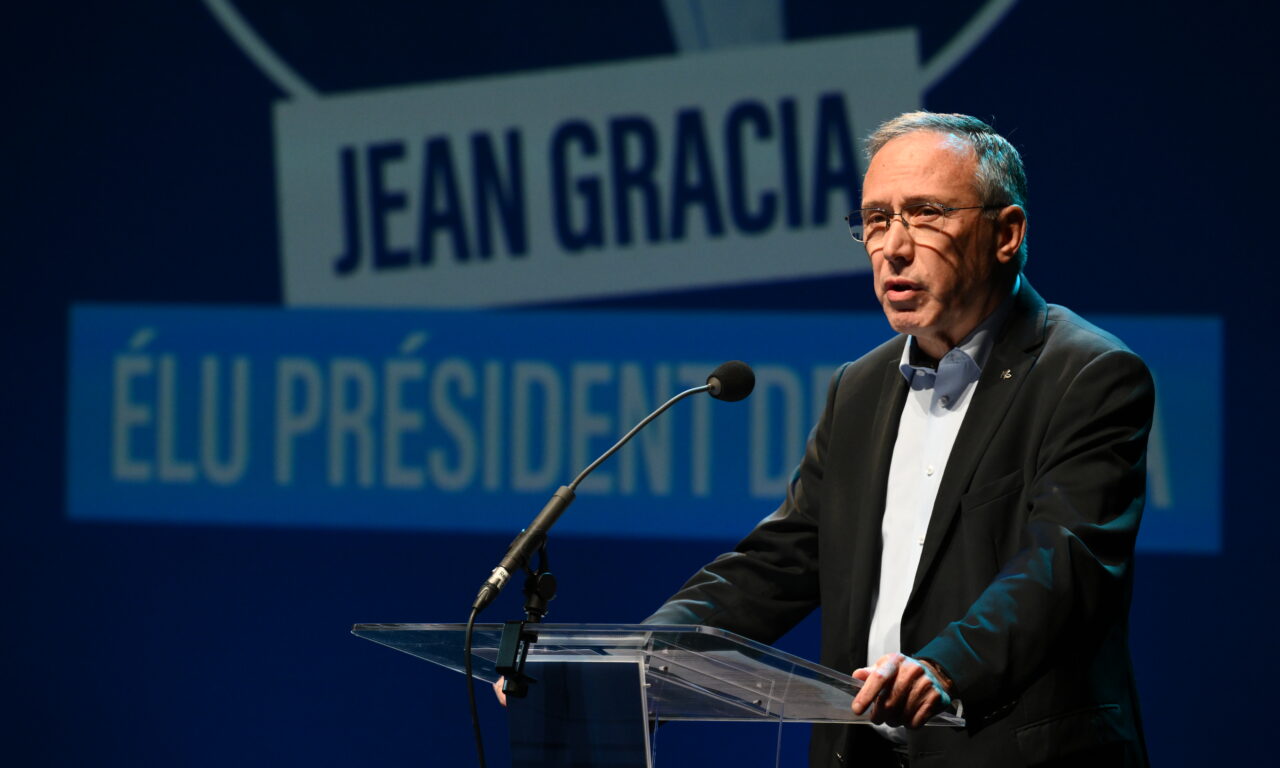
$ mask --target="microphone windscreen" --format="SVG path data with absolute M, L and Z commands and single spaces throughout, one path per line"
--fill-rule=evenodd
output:
M 751 394 L 755 383 L 755 375 L 751 368 L 744 362 L 735 360 L 726 362 L 717 367 L 707 379 L 707 384 L 711 386 L 709 394 L 718 399 L 731 402 L 741 400 Z

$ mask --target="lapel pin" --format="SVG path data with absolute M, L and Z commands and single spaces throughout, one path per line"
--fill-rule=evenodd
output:
M 998 375 L 1002 379 L 1011 379 L 1013 375 L 1011 369 L 1005 369 Z

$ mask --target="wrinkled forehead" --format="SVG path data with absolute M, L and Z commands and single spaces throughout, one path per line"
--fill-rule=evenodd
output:
M 930 141 L 962 154 L 973 152 L 973 145 L 967 137 L 942 128 L 928 127 L 919 127 L 892 137 L 884 142 L 876 153 L 893 143 L 907 141 Z
M 918 130 L 887 141 L 872 157 L 863 180 L 863 207 L 890 205 L 906 200 L 929 200 L 952 203 L 977 191 L 977 157 L 974 149 L 967 139 L 949 132 Z

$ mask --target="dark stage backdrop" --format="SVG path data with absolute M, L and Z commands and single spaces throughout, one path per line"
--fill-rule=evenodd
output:
M 3 529 L 5 753 L 12 765 L 467 765 L 473 760 L 462 678 L 350 636 L 356 621 L 462 621 L 479 582 L 546 497 L 649 407 L 727 358 L 748 359 L 762 375 L 759 392 L 743 404 L 686 403 L 587 484 L 551 544 L 561 588 L 550 619 L 577 622 L 635 622 L 776 504 L 833 367 L 887 337 L 861 253 L 840 219 L 858 199 L 859 142 L 880 120 L 910 108 L 966 112 L 990 121 L 1022 150 L 1031 181 L 1029 278 L 1042 294 L 1112 328 L 1151 362 L 1160 389 L 1147 514 L 1137 559 L 1132 642 L 1152 757 L 1158 765 L 1204 765 L 1225 755 L 1262 765 L 1271 692 L 1274 569 L 1272 353 L 1275 12 L 1268 3 L 958 1 L 905 7 L 814 0 L 440 3 L 178 2 L 25 4 L 10 10 L 5 29 L 4 285 L 8 318 Z M 802 761 L 805 728 L 673 725 L 659 735 L 662 765 L 769 765 Z M 505 755 L 503 712 L 485 695 L 481 711 L 496 761 Z M 812 618 L 782 641 L 783 648 L 814 658 L 818 626 Z M 514 589 L 487 611 L 492 621 L 519 617 Z

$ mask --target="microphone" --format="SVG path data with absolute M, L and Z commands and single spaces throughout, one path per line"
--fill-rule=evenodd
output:
M 525 567 L 531 555 L 541 547 L 549 530 L 563 512 L 574 501 L 576 488 L 594 470 L 616 452 L 649 423 L 679 401 L 692 395 L 707 392 L 714 398 L 729 402 L 742 400 L 751 393 L 755 382 L 754 372 L 746 363 L 736 360 L 723 363 L 712 372 L 705 385 L 685 390 L 671 398 L 639 422 L 616 443 L 581 472 L 569 485 L 560 487 L 529 526 L 519 534 L 509 547 L 506 554 L 481 587 L 473 603 L 473 615 L 489 605 L 497 596 L 511 576 Z
M 735 402 L 746 398 L 753 390 L 755 382 L 754 372 L 747 364 L 741 361 L 734 360 L 726 362 L 717 367 L 708 378 L 709 394 L 714 398 L 729 402 Z

